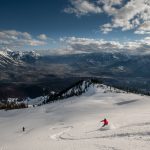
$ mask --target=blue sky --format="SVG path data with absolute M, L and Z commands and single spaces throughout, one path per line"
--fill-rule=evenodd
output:
M 65 45 L 64 49 L 69 48 L 72 52 L 74 44 L 83 45 L 80 41 L 87 40 L 84 44 L 94 44 L 100 41 L 107 43 L 114 41 L 121 43 L 134 42 L 140 41 L 142 45 L 145 44 L 144 39 L 146 39 L 146 44 L 149 43 L 150 25 L 150 17 L 149 19 L 150 11 L 150 4 L 148 0 L 105 0 L 0 0 L 0 47 L 7 47 L 15 49 L 31 50 L 32 49 L 59 49 Z M 94 40 L 95 39 L 94 43 L 89 43 Z M 137 43 L 131 43 L 135 46 Z M 71 41 L 72 38 L 75 41 Z

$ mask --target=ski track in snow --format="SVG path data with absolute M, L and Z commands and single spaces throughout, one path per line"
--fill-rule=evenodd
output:
M 65 134 L 73 128 L 73 126 L 65 126 L 67 127 L 62 127 L 62 128 L 66 129 L 62 131 L 54 134 L 50 136 L 51 139 L 56 140 L 60 140 L 62 135 Z M 59 129 L 57 128 L 51 128 L 54 129 Z
M 140 126 L 142 130 L 145 127 L 150 126 L 150 122 L 143 122 L 145 123 L 141 123 L 133 124 L 116 128 L 111 128 L 111 126 L 107 128 L 102 128 L 86 132 L 82 133 L 83 135 L 82 137 L 80 134 L 80 138 L 77 136 L 71 135 L 73 134 L 69 132 L 72 130 L 66 130 L 57 134 L 54 134 L 54 137 L 56 136 L 57 138 L 51 138 L 57 140 L 72 141 L 88 140 L 95 139 L 99 139 L 122 138 L 130 138 L 138 140 L 149 141 L 150 141 L 150 131 L 148 129 L 143 131 L 139 131 L 140 127 L 139 129 Z M 101 136 L 88 136 L 88 133 L 94 133 L 92 132 L 97 132 L 98 135 L 100 131 L 102 134 Z M 115 130 L 117 133 L 112 132 L 112 130 Z M 112 133 L 105 133 L 106 132 L 104 131 L 110 132 Z M 133 128 L 136 129 L 134 132 Z M 103 135 L 104 133 L 107 135 Z M 131 130 L 130 132 L 128 131 Z M 95 135 L 95 133 L 93 134 Z
M 122 138 L 135 139 L 137 140 L 150 141 L 150 132 L 146 131 L 144 132 L 133 132 L 117 133 L 113 133 L 108 135 L 102 136 L 89 136 L 89 137 L 86 135 L 82 137 L 79 138 L 79 137 L 72 136 L 71 134 L 65 134 L 65 132 L 59 134 L 58 139 L 60 139 L 66 141 L 78 141 L 85 140 L 100 139 L 107 139 L 120 138 L 118 139 Z M 65 135 L 70 135 L 68 136 Z

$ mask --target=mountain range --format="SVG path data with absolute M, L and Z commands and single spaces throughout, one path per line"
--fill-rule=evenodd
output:
M 36 97 L 44 95 L 43 90 L 46 91 L 46 95 L 50 91 L 60 91 L 66 88 L 82 79 L 89 78 L 97 78 L 102 80 L 106 83 L 110 85 L 115 85 L 128 87 L 140 89 L 140 91 L 150 91 L 150 55 L 134 55 L 122 53 L 107 53 L 103 52 L 99 53 L 74 54 L 70 55 L 44 55 L 40 54 L 35 51 L 31 51 L 25 52 L 8 50 L 4 50 L 0 52 L 0 91 L 1 97 L 6 97 L 10 96 L 12 97 L 16 96 L 25 97 L 27 96 L 32 97 Z

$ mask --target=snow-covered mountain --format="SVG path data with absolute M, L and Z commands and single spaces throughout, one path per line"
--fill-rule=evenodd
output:
M 25 99 L 25 97 L 21 100 L 22 99 L 15 97 L 17 98 L 7 98 L 7 101 L 10 102 L 18 101 L 19 102 L 23 102 L 27 103 L 31 105 L 42 105 L 48 103 L 65 99 L 76 96 L 80 96 L 88 93 L 90 95 L 96 93 L 94 92 L 100 89 L 105 89 L 104 91 L 105 93 L 109 92 L 113 92 L 122 93 L 126 92 L 110 86 L 107 86 L 103 84 L 99 81 L 92 79 L 90 80 L 82 80 L 76 83 L 64 90 L 62 90 L 59 92 L 49 91 L 49 94 L 42 96 L 34 98 L 26 97 Z M 2 101 L 4 101 L 5 102 L 4 98 Z
M 40 55 L 41 54 L 39 54 L 34 51 L 25 52 L 17 51 L 13 51 L 9 49 L 4 49 L 6 50 L 0 50 L 0 67 L 6 67 L 14 65 L 20 65 L 24 63 L 32 63 L 36 61 Z
M 149 106 L 150 104 L 149 97 L 128 93 L 120 92 L 122 91 L 117 92 L 104 85 L 90 85 L 86 92 L 80 96 L 76 96 L 49 104 L 44 105 L 40 107 L 31 108 L 19 110 L 14 110 L 8 111 L 0 110 L 0 149 L 3 150 L 43 150 L 47 150 L 51 149 L 56 150 L 94 150 L 98 149 L 103 150 L 149 150 L 150 148 L 149 140 L 150 140 L 149 134 L 150 128 L 150 116 L 149 118 L 150 111 Z M 105 118 L 109 120 L 109 125 L 103 128 L 101 127 L 103 122 L 99 122 Z M 25 131 L 23 133 L 22 128 L 25 127 Z
M 72 84 L 75 77 L 76 78 L 75 82 L 80 80 L 80 78 L 94 78 L 92 77 L 101 78 L 108 83 L 106 84 L 116 85 L 129 88 L 135 88 L 145 93 L 150 91 L 150 55 L 132 55 L 121 53 L 98 53 L 82 54 L 51 56 L 53 55 L 40 55 L 33 51 L 29 52 L 19 52 L 8 50 L 4 51 L 0 51 L 0 82 L 5 84 L 0 86 L 0 100 L 3 96 L 4 98 L 11 97 L 30 97 L 34 98 L 36 97 L 43 96 L 42 89 L 45 88 L 55 91 L 59 91 L 64 90 Z M 39 92 L 35 92 L 38 87 Z M 68 82 L 66 81 L 70 78 Z
M 115 88 L 110 87 L 112 86 L 107 86 L 103 84 L 100 81 L 93 79 L 90 80 L 82 80 L 74 84 L 70 87 L 57 93 L 50 93 L 47 100 L 45 101 L 46 100 L 42 101 L 47 103 L 52 101 L 65 99 L 71 97 L 75 96 L 79 96 L 85 93 L 93 94 L 95 90 L 96 92 L 98 88 L 103 89 L 101 88 L 106 89 L 104 92 L 123 92 L 121 93 L 126 92 Z
M 19 62 L 17 62 L 11 57 L 10 56 L 8 51 L 0 51 L 0 67 L 4 67 L 8 65 L 16 64 Z
M 95 84 L 90 80 L 85 81 L 87 80 L 82 80 L 72 85 L 66 89 L 62 90 L 61 91 L 56 93 L 54 92 L 55 93 L 50 93 L 47 100 L 46 99 L 46 103 L 48 103 L 52 101 L 59 100 L 75 96 L 77 96 L 81 95 L 87 91 L 88 91 L 88 90 L 91 86 L 95 86 Z

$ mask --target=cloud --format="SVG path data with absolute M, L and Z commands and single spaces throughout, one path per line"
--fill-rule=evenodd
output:
M 111 29 L 116 28 L 121 28 L 123 32 L 124 31 L 133 29 L 138 30 L 134 32 L 137 34 L 146 33 L 147 29 L 149 32 L 149 27 L 148 25 L 146 26 L 148 20 L 150 20 L 150 6 L 148 2 L 149 1 L 143 0 L 131 0 L 124 4 L 124 6 L 122 2 L 120 9 L 119 7 L 119 9 L 115 7 L 115 6 L 110 3 L 107 3 L 107 1 L 103 2 L 104 7 L 103 5 L 104 10 L 108 15 L 112 16 L 111 24 Z M 108 29 L 108 32 L 112 30 L 106 26 L 104 24 L 101 28 L 101 31 L 105 33 L 106 33 Z M 143 25 L 145 25 L 143 29 L 142 28 Z
M 65 12 L 74 14 L 77 16 L 81 16 L 91 14 L 95 14 L 104 13 L 111 17 L 110 22 L 100 26 L 101 31 L 106 34 L 114 29 L 120 28 L 122 31 L 131 30 L 135 30 L 134 34 L 150 34 L 150 22 L 149 24 L 150 18 L 150 1 L 148 0 L 132 0 L 125 2 L 127 1 L 121 0 L 97 0 L 93 1 L 87 0 L 70 0 L 70 6 L 64 9 Z
M 143 31 L 142 26 L 144 24 L 150 19 L 150 6 L 148 2 L 149 1 L 143 0 L 131 0 L 124 4 L 124 5 L 120 3 L 121 7 L 120 8 L 116 8 L 112 3 L 108 3 L 107 1 L 102 2 L 104 6 L 102 7 L 105 9 L 103 9 L 108 15 L 112 16 L 111 24 L 111 29 L 116 28 L 121 28 L 123 32 L 124 31 L 133 29 L 137 29 L 138 30 L 134 32 L 137 33 L 135 34 L 142 33 L 141 31 Z M 105 33 L 106 33 L 108 29 L 108 32 L 112 30 L 105 25 L 104 24 L 101 28 L 101 31 Z M 145 26 L 144 30 L 146 31 L 149 27 L 147 26 Z
M 27 46 L 36 46 L 45 45 L 46 43 L 45 41 L 36 39 L 32 37 L 32 35 L 26 32 L 21 32 L 14 30 L 3 30 L 5 31 L 0 31 L 0 48 L 4 47 L 8 47 L 13 48 Z
M 111 31 L 112 31 L 112 25 L 109 23 L 105 24 L 104 25 L 100 27 L 102 32 L 105 34 L 106 34 Z
M 40 36 L 39 34 L 37 38 L 41 40 L 47 40 L 49 38 L 44 34 L 40 34 Z
M 61 39 L 61 41 L 66 42 L 67 47 L 65 48 L 68 49 L 68 52 L 73 53 L 86 53 L 103 52 L 110 52 L 110 50 L 114 51 L 115 52 L 119 50 L 120 49 L 121 51 L 122 46 L 119 42 L 113 41 L 106 41 L 102 39 L 97 39 L 81 38 L 71 37 L 68 37 Z
M 101 39 L 80 38 L 75 37 L 65 37 L 60 39 L 61 42 L 66 43 L 66 47 L 65 47 L 60 50 L 59 49 L 59 53 L 64 54 L 68 54 L 85 53 L 97 53 L 101 52 L 116 53 L 122 53 L 137 54 L 143 55 L 144 54 L 150 54 L 150 37 L 147 37 L 141 40 L 130 42 L 123 42 L 123 43 L 116 41 L 108 41 Z
M 150 37 L 146 37 L 143 39 L 147 42 L 148 41 L 150 45 Z
M 150 21 L 146 21 L 148 22 L 145 22 L 139 26 L 139 27 L 135 32 L 135 34 L 150 34 Z
M 70 6 L 68 6 L 68 7 L 64 9 L 64 12 L 72 14 L 74 14 L 79 17 L 80 16 L 90 14 L 94 14 L 101 13 L 102 11 L 100 7 L 101 6 L 98 6 L 94 3 L 93 3 L 88 0 L 70 0 Z

